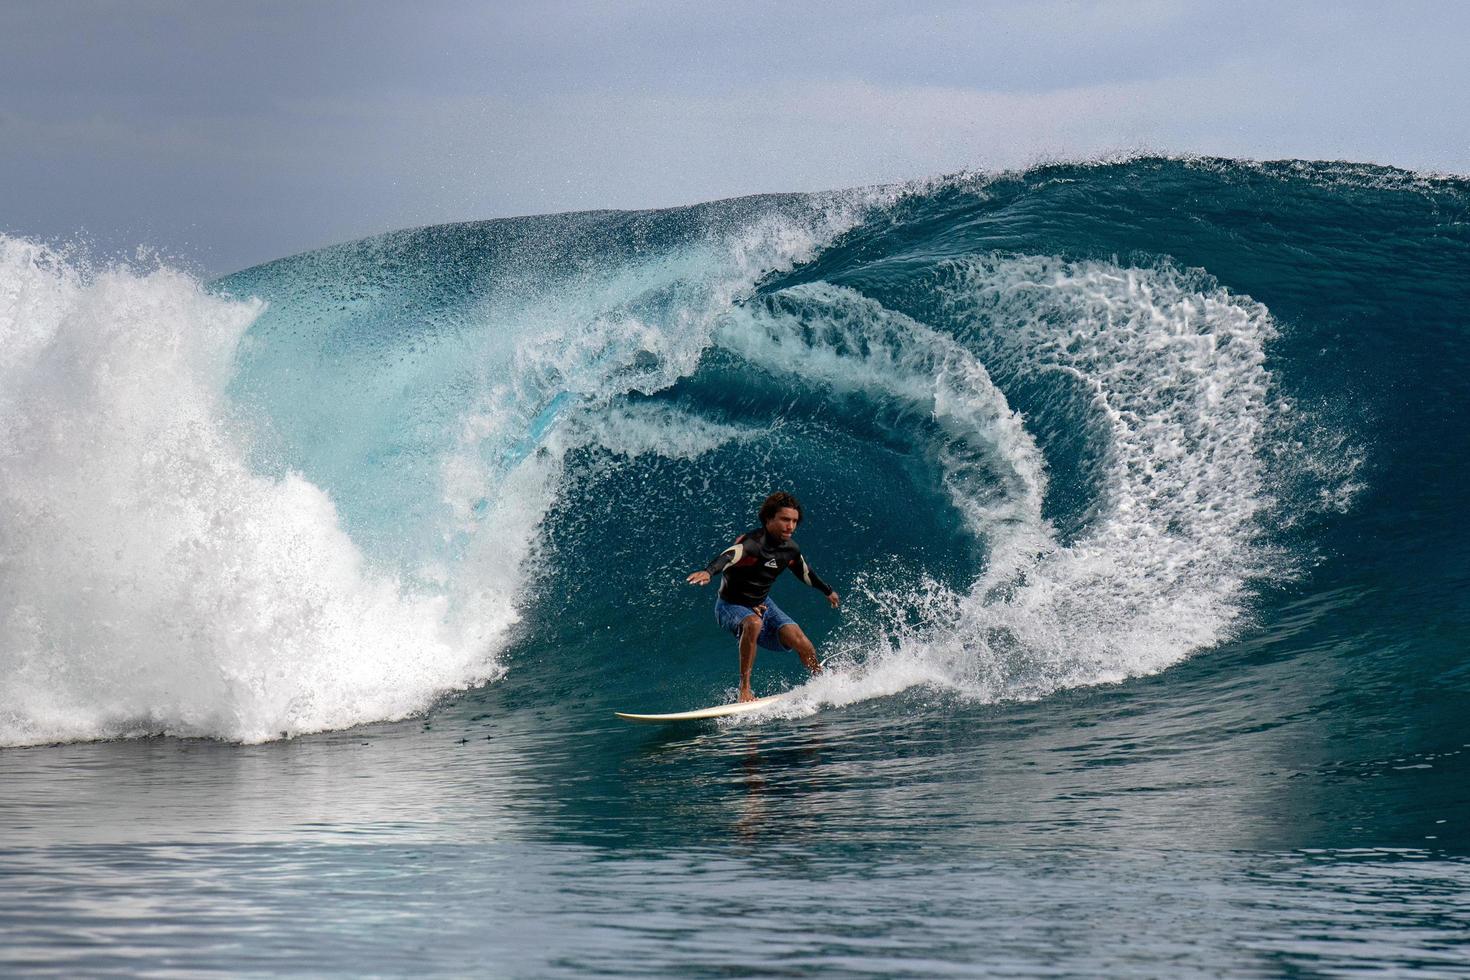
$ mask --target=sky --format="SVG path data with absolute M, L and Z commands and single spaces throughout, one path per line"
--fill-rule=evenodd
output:
M 1137 0 L 1110 2 L 637 2 L 232 2 L 152 0 L 8 0 L 0 5 L 0 231 L 46 242 L 84 242 L 99 255 L 127 254 L 142 246 L 205 276 L 400 227 L 569 210 L 663 207 L 752 193 L 826 189 L 1135 152 L 1368 161 L 1425 171 L 1470 174 L 1470 4 L 1454 0 L 1234 3 Z

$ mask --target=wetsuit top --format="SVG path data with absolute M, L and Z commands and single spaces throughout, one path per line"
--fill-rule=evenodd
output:
M 790 568 L 802 581 L 828 596 L 834 591 L 813 572 L 796 544 L 789 539 L 780 544 L 773 542 L 763 527 L 741 534 L 732 546 L 719 554 L 705 569 L 711 576 L 724 571 L 718 594 L 725 602 L 750 607 L 760 604 L 767 596 L 774 581 L 783 569 Z

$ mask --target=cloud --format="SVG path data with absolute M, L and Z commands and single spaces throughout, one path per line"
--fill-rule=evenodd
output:
M 0 8 L 0 226 L 23 233 L 65 236 L 83 223 L 124 248 L 140 240 L 208 247 L 204 262 L 220 271 L 333 241 L 407 225 L 556 210 L 661 206 L 750 192 L 827 188 L 964 170 L 1020 166 L 1041 157 L 1078 157 L 1132 148 L 1258 157 L 1344 157 L 1430 169 L 1470 171 L 1470 66 L 1457 41 L 1470 29 L 1470 6 L 1340 4 L 1328 18 L 1315 8 L 1251 3 L 1221 7 L 1159 0 L 1001 4 L 957 2 L 714 5 L 697 10 L 666 2 L 577 3 L 280 4 L 264 7 L 67 3 Z

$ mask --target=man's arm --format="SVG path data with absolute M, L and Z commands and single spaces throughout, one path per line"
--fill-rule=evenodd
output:
M 828 599 L 830 605 L 834 608 L 838 607 L 840 600 L 838 594 L 813 571 L 803 555 L 799 553 L 796 557 L 790 561 L 789 566 L 798 577 L 808 585 L 822 592 Z
M 691 574 L 686 581 L 692 584 L 701 585 L 707 584 L 715 574 L 719 574 L 728 566 L 740 560 L 743 554 L 744 547 L 743 542 L 744 534 L 734 544 L 720 553 L 702 570 Z

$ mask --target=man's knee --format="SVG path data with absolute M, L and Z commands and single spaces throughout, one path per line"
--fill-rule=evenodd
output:
M 755 615 L 746 616 L 742 621 L 742 633 L 749 635 L 758 635 L 762 627 L 762 621 L 760 617 Z
M 781 629 L 780 636 L 785 645 L 790 649 L 803 652 L 811 650 L 812 645 L 800 627 L 794 624 L 789 624 Z

